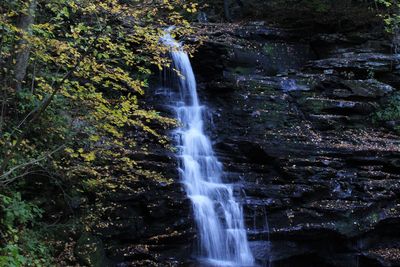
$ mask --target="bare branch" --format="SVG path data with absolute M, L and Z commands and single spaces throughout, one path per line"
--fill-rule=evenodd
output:
M 31 166 L 36 164 L 48 158 L 59 151 L 66 146 L 64 144 L 56 149 L 46 154 L 41 156 L 38 158 L 22 164 L 16 166 L 4 173 L 0 176 L 0 186 L 5 186 L 11 183 L 19 178 L 26 176 L 26 172 L 17 176 L 11 177 L 9 176 L 11 175 L 16 171 L 20 169 L 26 168 L 27 166 Z

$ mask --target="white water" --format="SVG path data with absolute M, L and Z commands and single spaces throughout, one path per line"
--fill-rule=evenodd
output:
M 177 134 L 180 162 L 180 173 L 188 195 L 192 202 L 197 227 L 200 246 L 199 257 L 205 264 L 215 266 L 254 266 L 254 259 L 249 247 L 246 230 L 244 224 L 242 207 L 234 198 L 232 185 L 224 184 L 220 178 L 223 172 L 221 164 L 215 156 L 211 143 L 204 131 L 203 114 L 204 106 L 200 105 L 197 93 L 196 82 L 189 58 L 178 43 L 168 34 L 161 41 L 171 47 L 171 55 L 174 69 L 180 73 L 176 77 L 180 93 L 180 97 L 175 106 L 177 117 L 181 123 L 181 128 L 177 129 Z

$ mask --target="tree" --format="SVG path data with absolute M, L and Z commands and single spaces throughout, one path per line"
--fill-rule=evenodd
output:
M 13 125 L 9 125 L 8 130 L 2 137 L 5 147 L 0 176 L 0 181 L 16 171 L 7 167 L 28 134 L 32 134 L 32 129 L 52 106 L 55 99 L 63 99 L 73 113 L 93 125 L 96 130 L 104 134 L 109 134 L 116 138 L 121 136 L 118 129 L 127 125 L 134 125 L 160 138 L 155 131 L 145 125 L 144 121 L 163 119 L 155 113 L 142 110 L 138 107 L 137 96 L 143 93 L 147 77 L 150 73 L 150 65 L 161 66 L 168 63 L 164 56 L 166 49 L 158 45 L 165 26 L 173 24 L 178 26 L 175 34 L 184 34 L 189 32 L 189 25 L 182 17 L 178 11 L 182 11 L 181 2 L 177 0 L 158 3 L 151 1 L 133 1 L 126 5 L 114 0 L 100 1 L 52 1 L 40 3 L 43 8 L 39 12 L 47 15 L 41 17 L 39 23 L 33 24 L 34 11 L 36 7 L 36 1 L 32 0 L 26 13 L 23 3 L 18 14 L 10 8 L 1 22 L 3 33 L 11 35 L 2 48 L 3 57 L 15 58 L 15 72 L 16 88 L 9 88 L 20 90 L 28 67 L 29 55 L 31 60 L 41 72 L 35 72 L 33 68 L 29 74 L 31 81 L 30 87 L 34 88 L 34 94 L 28 94 L 36 107 L 21 115 L 21 120 Z M 14 54 L 11 47 L 16 40 L 21 48 Z M 16 26 L 14 16 L 18 16 Z M 11 97 L 21 97 L 17 93 Z M 3 89 L 11 94 L 12 90 Z M 106 95 L 113 95 L 109 100 Z
M 15 80 L 15 86 L 17 90 L 22 90 L 22 83 L 25 77 L 29 61 L 29 43 L 25 40 L 27 39 L 22 37 L 19 41 L 16 55 L 14 72 Z M 17 27 L 19 28 L 21 35 L 32 35 L 32 27 L 34 20 L 36 9 L 37 4 L 36 0 L 30 0 L 27 4 L 27 9 L 20 13 L 18 17 Z
M 400 2 L 397 0 L 378 0 L 378 3 L 382 4 L 386 9 L 383 13 L 382 11 L 380 16 L 383 18 L 386 28 L 387 32 L 389 32 L 393 37 L 393 41 L 394 53 L 399 53 L 398 48 L 400 40 Z
M 162 68 L 170 63 L 164 55 L 169 49 L 158 44 L 166 26 L 176 25 L 173 35 L 184 36 L 191 33 L 190 25 L 183 15 L 196 12 L 196 5 L 188 1 L 176 0 L 150 1 L 91 0 L 10 0 L 0 2 L 0 80 L 1 88 L 0 147 L 0 214 L 11 212 L 30 214 L 22 219 L 0 220 L 0 263 L 15 261 L 15 265 L 40 265 L 47 260 L 41 260 L 42 255 L 35 255 L 19 241 L 40 212 L 20 197 L 25 181 L 44 173 L 52 178 L 84 183 L 91 179 L 108 179 L 121 170 L 134 173 L 141 170 L 152 180 L 155 176 L 142 170 L 128 155 L 132 150 L 145 149 L 140 142 L 140 135 L 156 140 L 162 145 L 168 146 L 168 139 L 154 129 L 154 125 L 169 127 L 176 122 L 172 119 L 163 117 L 156 111 L 145 109 L 141 102 L 141 96 L 148 85 L 148 79 L 154 67 Z

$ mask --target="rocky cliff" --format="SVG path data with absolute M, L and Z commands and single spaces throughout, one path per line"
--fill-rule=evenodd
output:
M 400 192 L 400 139 L 395 130 L 398 121 L 379 123 L 373 117 L 398 90 L 400 79 L 399 70 L 400 56 L 391 54 L 391 45 L 379 31 L 329 33 L 304 29 L 280 29 L 268 27 L 262 23 L 248 23 L 244 25 L 206 25 L 206 31 L 210 38 L 194 58 L 203 97 L 210 107 L 210 129 L 218 152 L 227 172 L 226 179 L 238 184 L 237 193 L 245 208 L 247 224 L 255 255 L 260 263 L 266 264 L 270 261 L 276 266 L 397 266 L 400 262 L 400 232 L 398 227 L 400 220 L 400 204 L 398 200 Z
M 208 131 L 226 171 L 225 180 L 236 184 L 236 195 L 244 206 L 251 245 L 259 265 L 288 266 L 398 266 L 400 262 L 400 139 L 398 135 L 399 122 L 395 120 L 380 120 L 378 115 L 398 92 L 400 84 L 400 56 L 391 53 L 392 46 L 381 30 L 326 31 L 322 29 L 270 27 L 263 22 L 251 22 L 243 24 L 198 24 L 199 32 L 209 37 L 194 56 L 193 63 L 199 84 L 201 99 L 209 108 Z M 141 140 L 148 145 L 147 153 L 132 153 L 131 157 L 147 168 L 162 173 L 173 182 L 166 183 L 144 180 L 120 182 L 118 191 L 103 200 L 109 211 L 93 235 L 82 235 L 77 247 L 82 262 L 91 258 L 102 259 L 100 266 L 188 266 L 196 240 L 190 202 L 186 197 L 178 177 L 176 159 L 173 153 L 147 140 Z M 172 117 L 164 95 L 151 90 L 147 97 L 152 107 Z M 97 254 L 84 252 L 88 244 L 97 247 Z

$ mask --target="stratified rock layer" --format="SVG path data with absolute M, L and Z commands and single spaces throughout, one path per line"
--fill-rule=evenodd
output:
M 356 44 L 349 48 L 349 39 L 354 38 L 353 34 L 306 34 L 302 31 L 270 29 L 262 25 L 246 25 L 223 27 L 211 25 L 206 28 L 210 38 L 195 57 L 195 71 L 201 84 L 203 98 L 210 107 L 210 128 L 220 160 L 224 163 L 227 174 L 226 179 L 238 184 L 237 194 L 242 200 L 254 252 L 260 263 L 271 261 L 284 266 L 398 266 L 400 242 L 400 201 L 400 137 L 389 129 L 372 122 L 373 115 L 386 99 L 398 89 L 400 78 L 398 74 L 400 57 L 389 53 L 389 43 L 382 37 L 365 33 L 358 36 Z

